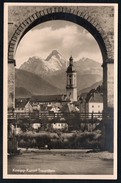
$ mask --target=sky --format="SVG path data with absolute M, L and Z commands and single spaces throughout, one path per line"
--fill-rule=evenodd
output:
M 84 57 L 92 59 L 98 62 L 102 63 L 102 57 L 100 49 L 95 39 L 94 38 L 87 30 L 80 26 L 74 23 L 68 21 L 54 20 L 52 21 L 48 21 L 44 23 L 42 23 L 37 26 L 36 26 L 24 35 L 18 46 L 15 57 L 16 61 L 17 68 L 31 57 L 35 56 L 40 57 L 44 59 L 46 59 L 48 55 L 53 51 L 51 50 L 58 50 L 59 53 L 62 54 L 65 59 L 68 60 L 71 55 L 72 55 L 75 61 L 76 61 Z

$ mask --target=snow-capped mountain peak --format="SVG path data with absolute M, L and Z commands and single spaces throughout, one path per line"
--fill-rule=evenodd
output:
M 56 50 L 53 50 L 46 59 L 42 59 L 41 57 L 33 56 L 35 57 L 30 57 L 27 62 L 23 62 L 25 63 L 21 65 L 20 69 L 25 70 L 31 71 L 33 74 L 33 72 L 39 74 L 39 73 L 43 73 L 43 75 L 49 74 L 48 73 L 48 72 L 52 74 L 52 73 L 56 71 L 60 71 L 61 69 L 65 69 L 66 67 L 66 61 L 62 55 Z
M 68 67 L 68 62 L 57 50 L 53 50 L 48 56 L 46 59 L 41 59 L 43 58 L 34 56 L 29 58 L 28 61 L 23 63 L 20 67 L 21 70 L 25 70 L 29 72 L 31 72 L 35 74 L 43 76 L 48 75 L 55 75 L 57 72 L 66 71 L 67 65 Z M 86 72 L 87 73 L 100 73 L 101 69 L 101 64 L 97 62 L 85 57 L 84 59 L 84 57 L 78 61 L 74 63 L 76 70 L 78 73 L 82 74 Z
M 65 59 L 57 50 L 53 50 L 49 55 L 50 56 L 46 56 L 48 57 L 44 60 L 49 61 L 53 58 L 54 58 L 60 61 L 61 60 L 65 61 Z
M 57 71 L 63 69 L 61 68 L 66 66 L 66 61 L 62 55 L 56 50 L 53 50 L 45 60 L 44 64 L 47 66 L 45 67 L 47 67 L 52 71 Z

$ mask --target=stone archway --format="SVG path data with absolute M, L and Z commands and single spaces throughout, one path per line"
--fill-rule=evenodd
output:
M 20 41 L 25 34 L 31 29 L 35 26 L 43 22 L 45 22 L 51 20 L 65 20 L 70 21 L 79 25 L 83 27 L 89 31 L 93 36 L 96 40 L 100 48 L 102 54 L 103 60 L 103 76 L 104 96 L 104 110 L 106 111 L 108 107 L 113 107 L 113 73 L 113 55 L 112 50 L 108 37 L 103 29 L 99 24 L 93 17 L 90 12 L 84 9 L 85 10 L 76 10 L 75 8 L 65 7 L 60 6 L 60 7 L 56 6 L 56 7 L 45 8 L 42 10 L 35 13 L 31 15 L 27 18 L 19 25 L 11 38 L 11 39 L 8 46 L 8 67 L 9 65 L 8 73 L 9 77 L 8 78 L 8 105 L 9 109 L 15 108 L 15 68 L 14 68 L 16 63 L 15 58 L 14 60 L 17 47 L 18 46 Z

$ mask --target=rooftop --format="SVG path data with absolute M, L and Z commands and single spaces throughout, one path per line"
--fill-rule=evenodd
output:
M 91 102 L 98 103 L 96 102 L 100 103 L 103 103 L 103 96 L 99 93 L 93 93 L 87 100 L 87 102 Z
M 32 96 L 30 100 L 30 102 L 57 102 L 70 101 L 67 97 L 66 95 L 34 95 L 36 96 Z
M 15 107 L 17 107 L 21 108 L 25 107 L 25 106 L 29 100 L 31 98 L 16 98 L 15 101 Z

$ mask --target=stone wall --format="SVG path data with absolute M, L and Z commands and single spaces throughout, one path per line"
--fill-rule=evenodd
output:
M 8 109 L 11 110 L 13 109 L 11 108 L 15 108 L 15 71 L 14 64 L 13 63 L 9 63 L 8 66 Z
M 107 82 L 108 80 L 107 85 L 107 96 L 108 96 L 107 100 L 108 106 L 112 107 L 111 108 L 115 107 L 113 106 L 114 102 L 114 92 L 113 94 L 114 88 L 114 64 L 108 64 L 107 69 Z
M 90 6 L 92 7 L 86 6 L 81 6 L 75 7 L 71 6 L 71 8 L 74 12 L 74 10 L 79 11 L 84 11 L 85 13 L 87 12 L 93 19 L 97 21 L 102 28 L 108 36 L 109 40 L 110 41 L 112 50 L 110 51 L 113 51 L 114 35 L 114 9 L 113 7 L 101 6 L 96 7 Z M 8 38 L 10 42 L 12 36 L 19 25 L 26 19 L 33 14 L 39 11 L 49 8 L 48 6 L 40 7 L 42 6 L 22 6 L 16 7 L 18 6 L 10 6 L 8 9 L 8 21 L 9 23 Z

